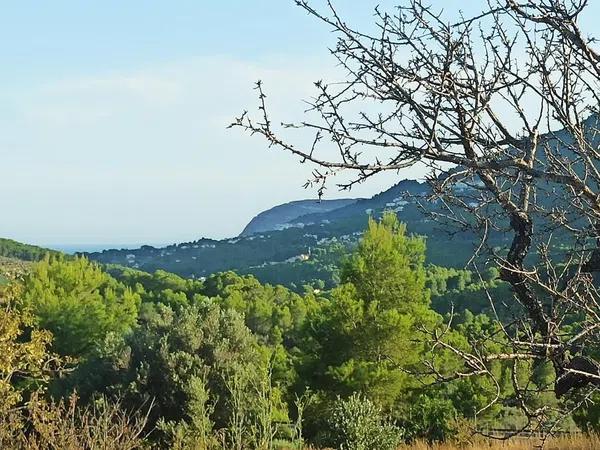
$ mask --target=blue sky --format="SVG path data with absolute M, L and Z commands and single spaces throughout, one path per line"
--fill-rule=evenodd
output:
M 252 83 L 259 78 L 265 81 L 274 114 L 283 119 L 299 117 L 304 107 L 301 100 L 312 95 L 312 81 L 336 77 L 335 65 L 326 48 L 335 41 L 328 29 L 294 6 L 292 0 L 154 1 L 62 1 L 44 2 L 23 0 L 3 3 L 0 20 L 0 198 L 3 214 L 0 224 L 0 236 L 38 244 L 106 244 L 169 243 L 207 237 L 225 237 L 237 234 L 253 215 L 276 204 L 315 195 L 301 188 L 311 169 L 286 154 L 268 151 L 261 140 L 224 128 L 243 108 L 256 106 Z M 337 0 L 341 13 L 357 26 L 369 26 L 373 1 Z M 330 189 L 326 197 L 369 196 L 390 186 L 399 176 L 390 173 L 345 194 Z M 452 9 L 466 2 L 437 0 L 433 3 Z M 594 4 L 590 18 L 597 17 L 600 5 Z M 468 7 L 475 9 L 480 2 L 473 0 Z

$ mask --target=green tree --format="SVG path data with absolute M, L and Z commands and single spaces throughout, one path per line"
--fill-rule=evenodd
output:
M 33 266 L 24 283 L 23 302 L 26 307 L 30 308 L 39 326 L 52 332 L 54 338 L 52 344 L 53 350 L 62 355 L 84 356 L 110 333 L 121 334 L 131 329 L 135 324 L 140 300 L 139 296 L 102 271 L 100 267 L 84 258 L 76 258 L 69 260 L 59 256 L 46 258 Z
M 182 435 L 189 435 L 195 439 L 206 440 L 212 433 L 212 427 L 219 429 L 230 426 L 233 419 L 239 432 L 241 426 L 245 440 L 252 420 L 265 410 L 260 410 L 261 400 L 266 395 L 263 388 L 269 377 L 268 368 L 271 352 L 263 346 L 245 325 L 242 316 L 235 311 L 223 309 L 214 300 L 205 302 L 176 309 L 160 304 L 146 310 L 139 327 L 119 345 L 109 344 L 106 352 L 98 355 L 78 377 L 83 385 L 92 379 L 86 375 L 97 371 L 103 375 L 94 379 L 96 386 L 86 386 L 86 392 L 101 391 L 123 395 L 126 404 L 133 408 L 146 403 L 153 403 L 149 425 L 159 424 L 165 438 L 183 439 Z M 275 406 L 273 414 L 284 414 L 277 389 L 273 387 L 268 396 Z
M 13 283 L 0 289 L 0 449 L 110 448 L 135 449 L 147 448 L 143 441 L 142 432 L 145 422 L 144 415 L 122 410 L 118 403 L 107 402 L 103 399 L 92 406 L 84 407 L 77 406 L 77 397 L 73 394 L 68 401 L 61 400 L 57 402 L 47 399 L 45 393 L 49 381 L 62 367 L 62 359 L 50 352 L 51 332 L 36 327 L 34 318 L 28 310 L 21 305 L 22 285 Z
M 305 319 L 308 309 L 312 307 L 311 302 L 282 286 L 274 286 L 267 284 L 262 284 L 252 276 L 240 276 L 230 271 L 210 276 L 206 281 L 206 288 L 204 292 L 208 297 L 217 298 L 219 303 L 226 309 L 233 309 L 244 315 L 246 324 L 251 330 L 266 341 L 272 344 L 282 343 L 284 334 L 287 340 L 291 341 Z
M 175 274 L 167 272 L 163 270 L 157 270 L 152 274 L 138 270 L 120 266 L 109 265 L 107 269 L 109 274 L 139 294 L 143 303 L 162 303 L 176 308 L 187 305 L 193 302 L 196 297 L 200 295 L 203 290 L 203 283 L 198 280 L 183 278 Z
M 345 450 L 393 450 L 397 448 L 404 438 L 404 430 L 392 424 L 382 412 L 381 408 L 359 394 L 353 394 L 348 399 L 337 398 L 332 407 L 324 427 L 322 440 L 328 445 Z
M 370 219 L 367 230 L 360 241 L 357 249 L 343 267 L 341 279 L 343 283 L 349 283 L 354 285 L 360 298 L 369 303 L 376 303 L 379 310 L 394 309 L 402 313 L 416 312 L 429 304 L 429 293 L 426 288 L 425 253 L 426 247 L 424 237 L 406 236 L 406 226 L 399 222 L 395 213 L 385 213 L 380 222 Z
M 312 349 L 305 358 L 302 371 L 314 388 L 345 396 L 358 391 L 388 407 L 416 381 L 403 370 L 417 365 L 424 350 L 423 344 L 425 340 L 420 331 L 422 326 L 433 326 L 440 319 L 429 307 L 429 293 L 425 286 L 426 278 L 424 266 L 425 242 L 421 237 L 406 236 L 406 229 L 393 214 L 386 214 L 379 223 L 371 219 L 368 228 L 355 251 L 342 270 L 342 284 L 331 292 L 330 299 L 317 314 L 313 314 L 307 328 L 307 345 Z

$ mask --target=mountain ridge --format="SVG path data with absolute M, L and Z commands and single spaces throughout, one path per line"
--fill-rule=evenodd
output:
M 138 249 L 120 250 L 113 249 L 100 252 L 85 253 L 89 258 L 105 264 L 117 264 L 149 272 L 165 270 L 187 277 L 203 278 L 215 273 L 229 270 L 256 275 L 262 282 L 301 286 L 329 276 L 332 281 L 335 272 L 336 258 L 357 243 L 365 229 L 370 217 L 380 218 L 384 211 L 394 211 L 402 222 L 406 223 L 409 232 L 429 236 L 428 257 L 433 264 L 442 262 L 459 267 L 468 259 L 469 246 L 465 241 L 455 238 L 452 246 L 435 244 L 446 239 L 433 221 L 425 217 L 418 203 L 431 192 L 427 183 L 411 180 L 404 180 L 368 199 L 349 200 L 325 205 L 329 210 L 297 216 L 298 207 L 289 222 L 273 221 L 277 229 L 240 235 L 233 238 L 218 240 L 204 238 L 190 242 L 175 244 L 159 248 L 146 245 Z
M 299 217 L 311 214 L 325 213 L 353 204 L 363 199 L 361 198 L 347 198 L 343 199 L 326 199 L 322 200 L 316 199 L 312 199 L 298 200 L 284 203 L 265 210 L 256 215 L 244 228 L 238 237 L 243 237 L 263 232 L 281 230 L 287 228 L 290 223 Z

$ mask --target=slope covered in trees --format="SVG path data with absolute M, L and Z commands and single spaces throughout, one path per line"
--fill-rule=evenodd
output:
M 59 252 L 32 245 L 21 243 L 10 239 L 0 238 L 0 257 L 4 257 L 28 261 L 38 261 L 48 254 L 52 254 L 54 255 L 59 254 Z

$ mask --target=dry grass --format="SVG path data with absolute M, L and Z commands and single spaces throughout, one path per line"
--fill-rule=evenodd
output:
M 467 445 L 459 445 L 447 443 L 431 445 L 423 442 L 417 442 L 411 445 L 403 446 L 398 450 L 477 450 L 481 449 L 498 450 L 527 450 L 540 448 L 541 440 L 533 438 L 527 439 L 523 438 L 517 439 L 518 438 L 505 441 L 491 440 L 483 440 Z M 543 448 L 546 450 L 600 450 L 600 436 L 573 435 L 571 436 L 561 437 L 548 439 Z

